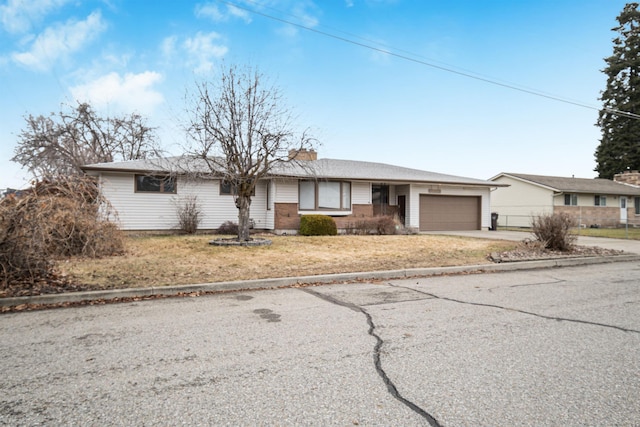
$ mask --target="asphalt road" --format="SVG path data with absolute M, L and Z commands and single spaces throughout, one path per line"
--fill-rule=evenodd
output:
M 588 426 L 639 426 L 640 418 L 640 264 L 635 262 L 505 273 L 465 275 L 238 293 L 0 315 L 0 425 L 295 425 Z

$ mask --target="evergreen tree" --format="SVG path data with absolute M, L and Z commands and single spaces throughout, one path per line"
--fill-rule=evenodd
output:
M 607 85 L 600 98 L 604 102 L 599 114 L 597 125 L 601 128 L 602 134 L 600 144 L 595 153 L 597 164 L 596 170 L 601 178 L 612 179 L 614 174 L 630 169 L 640 170 L 640 13 L 638 3 L 628 3 L 617 18 L 618 25 L 611 30 L 618 33 L 617 37 L 613 39 L 613 55 L 605 59 L 606 65 L 603 71 L 607 76 Z

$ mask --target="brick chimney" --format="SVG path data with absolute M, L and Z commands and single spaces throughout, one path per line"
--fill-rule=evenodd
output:
M 614 181 L 619 182 L 640 186 L 640 172 L 637 170 L 628 170 L 618 174 L 614 174 Z
M 289 150 L 289 159 L 292 160 L 308 161 L 313 160 L 317 160 L 317 152 L 314 150 L 300 149 L 302 150 L 291 149 L 293 150 Z

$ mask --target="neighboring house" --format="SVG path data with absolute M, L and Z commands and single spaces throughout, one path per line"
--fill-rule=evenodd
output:
M 489 181 L 501 184 L 507 184 L 509 187 L 499 187 L 491 195 L 491 209 L 499 215 L 498 226 L 530 227 L 534 217 L 541 215 L 565 212 L 574 217 L 581 227 L 616 227 L 622 225 L 640 225 L 640 187 L 630 184 L 626 174 L 617 175 L 615 180 L 573 178 L 511 173 L 500 173 Z
M 380 215 L 397 215 L 406 226 L 420 231 L 487 229 L 490 225 L 490 189 L 503 185 L 482 180 L 442 174 L 378 163 L 344 160 L 318 159 L 315 151 L 291 152 L 297 161 L 282 164 L 266 179 L 261 180 L 257 185 L 250 209 L 250 215 L 255 228 L 280 233 L 297 233 L 301 214 L 326 214 L 334 218 L 340 230 L 365 219 Z M 200 229 L 215 229 L 227 221 L 237 222 L 238 215 L 231 186 L 210 173 L 203 163 L 191 159 L 189 168 L 185 166 L 186 158 L 172 158 L 95 164 L 83 166 L 85 172 L 98 178 L 101 191 L 116 209 L 121 228 L 127 230 L 165 230 L 177 228 L 176 205 L 189 196 L 196 196 L 204 214 Z M 181 170 L 197 171 L 199 178 L 176 172 Z

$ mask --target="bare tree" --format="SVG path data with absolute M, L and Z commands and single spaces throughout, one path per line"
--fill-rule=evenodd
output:
M 198 83 L 192 105 L 186 106 L 189 117 L 188 129 L 191 145 L 187 150 L 187 156 L 205 161 L 212 175 L 218 177 L 231 187 L 238 213 L 238 241 L 250 241 L 250 204 L 258 181 L 271 173 L 278 165 L 295 160 L 289 158 L 289 151 L 293 149 L 300 150 L 312 148 L 315 140 L 309 136 L 307 130 L 298 135 L 293 129 L 293 118 L 289 110 L 282 106 L 283 98 L 280 90 L 267 82 L 265 77 L 256 69 L 248 67 L 240 69 L 236 66 L 222 69 L 219 81 Z
M 113 118 L 100 118 L 88 103 L 79 103 L 77 107 L 48 116 L 25 116 L 26 126 L 19 135 L 14 157 L 11 160 L 20 164 L 29 170 L 36 179 L 48 178 L 58 175 L 69 175 L 82 174 L 81 166 L 93 163 L 132 160 L 153 157 L 157 151 L 157 142 L 154 128 L 147 126 L 145 118 L 137 114 Z

